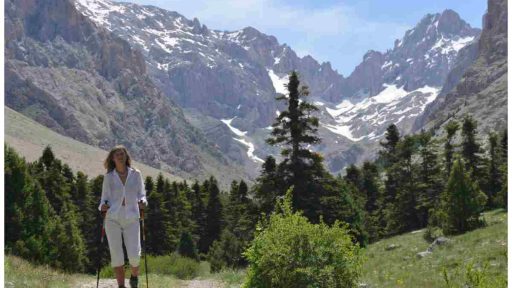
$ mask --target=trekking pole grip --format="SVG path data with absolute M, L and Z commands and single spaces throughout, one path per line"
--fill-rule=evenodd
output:
M 139 207 L 140 215 L 141 219 L 144 219 L 144 208 L 140 208 L 140 205 Z M 142 199 L 141 201 L 140 199 L 139 203 L 143 203 Z
M 101 214 L 102 218 L 106 218 L 105 217 L 107 211 L 101 211 Z M 108 200 L 106 200 L 105 199 L 104 204 L 108 206 Z

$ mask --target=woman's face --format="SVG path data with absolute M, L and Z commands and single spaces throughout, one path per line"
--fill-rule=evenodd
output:
M 117 166 L 121 166 L 125 164 L 126 162 L 126 154 L 123 149 L 118 149 L 120 150 L 115 151 L 113 155 L 113 159 L 116 165 Z

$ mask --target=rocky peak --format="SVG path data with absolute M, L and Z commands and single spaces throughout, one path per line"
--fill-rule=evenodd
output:
M 459 50 L 475 39 L 479 34 L 479 29 L 471 28 L 469 24 L 462 20 L 454 10 L 446 10 L 441 13 L 425 15 L 414 28 L 407 30 L 402 39 L 396 40 L 393 49 L 383 53 L 369 50 L 364 56 L 362 62 L 349 77 L 350 94 L 357 99 L 362 95 L 371 96 L 375 95 L 381 91 L 384 83 L 396 85 L 402 87 L 408 92 L 425 86 L 438 87 L 442 86 L 446 77 L 452 66 Z M 381 67 L 375 67 L 380 63 Z

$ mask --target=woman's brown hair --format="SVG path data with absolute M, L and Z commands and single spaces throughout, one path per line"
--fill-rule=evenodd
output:
M 111 172 L 115 167 L 115 163 L 113 159 L 113 156 L 115 152 L 119 150 L 123 150 L 126 156 L 126 165 L 127 167 L 131 167 L 131 158 L 129 153 L 124 145 L 115 145 L 110 151 L 107 157 L 104 162 L 104 166 L 107 170 L 107 172 Z

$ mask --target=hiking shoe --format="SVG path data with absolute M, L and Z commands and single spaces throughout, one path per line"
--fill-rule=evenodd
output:
M 135 276 L 131 275 L 130 277 L 129 284 L 130 282 L 130 287 L 133 288 L 137 288 L 138 286 L 138 276 Z

